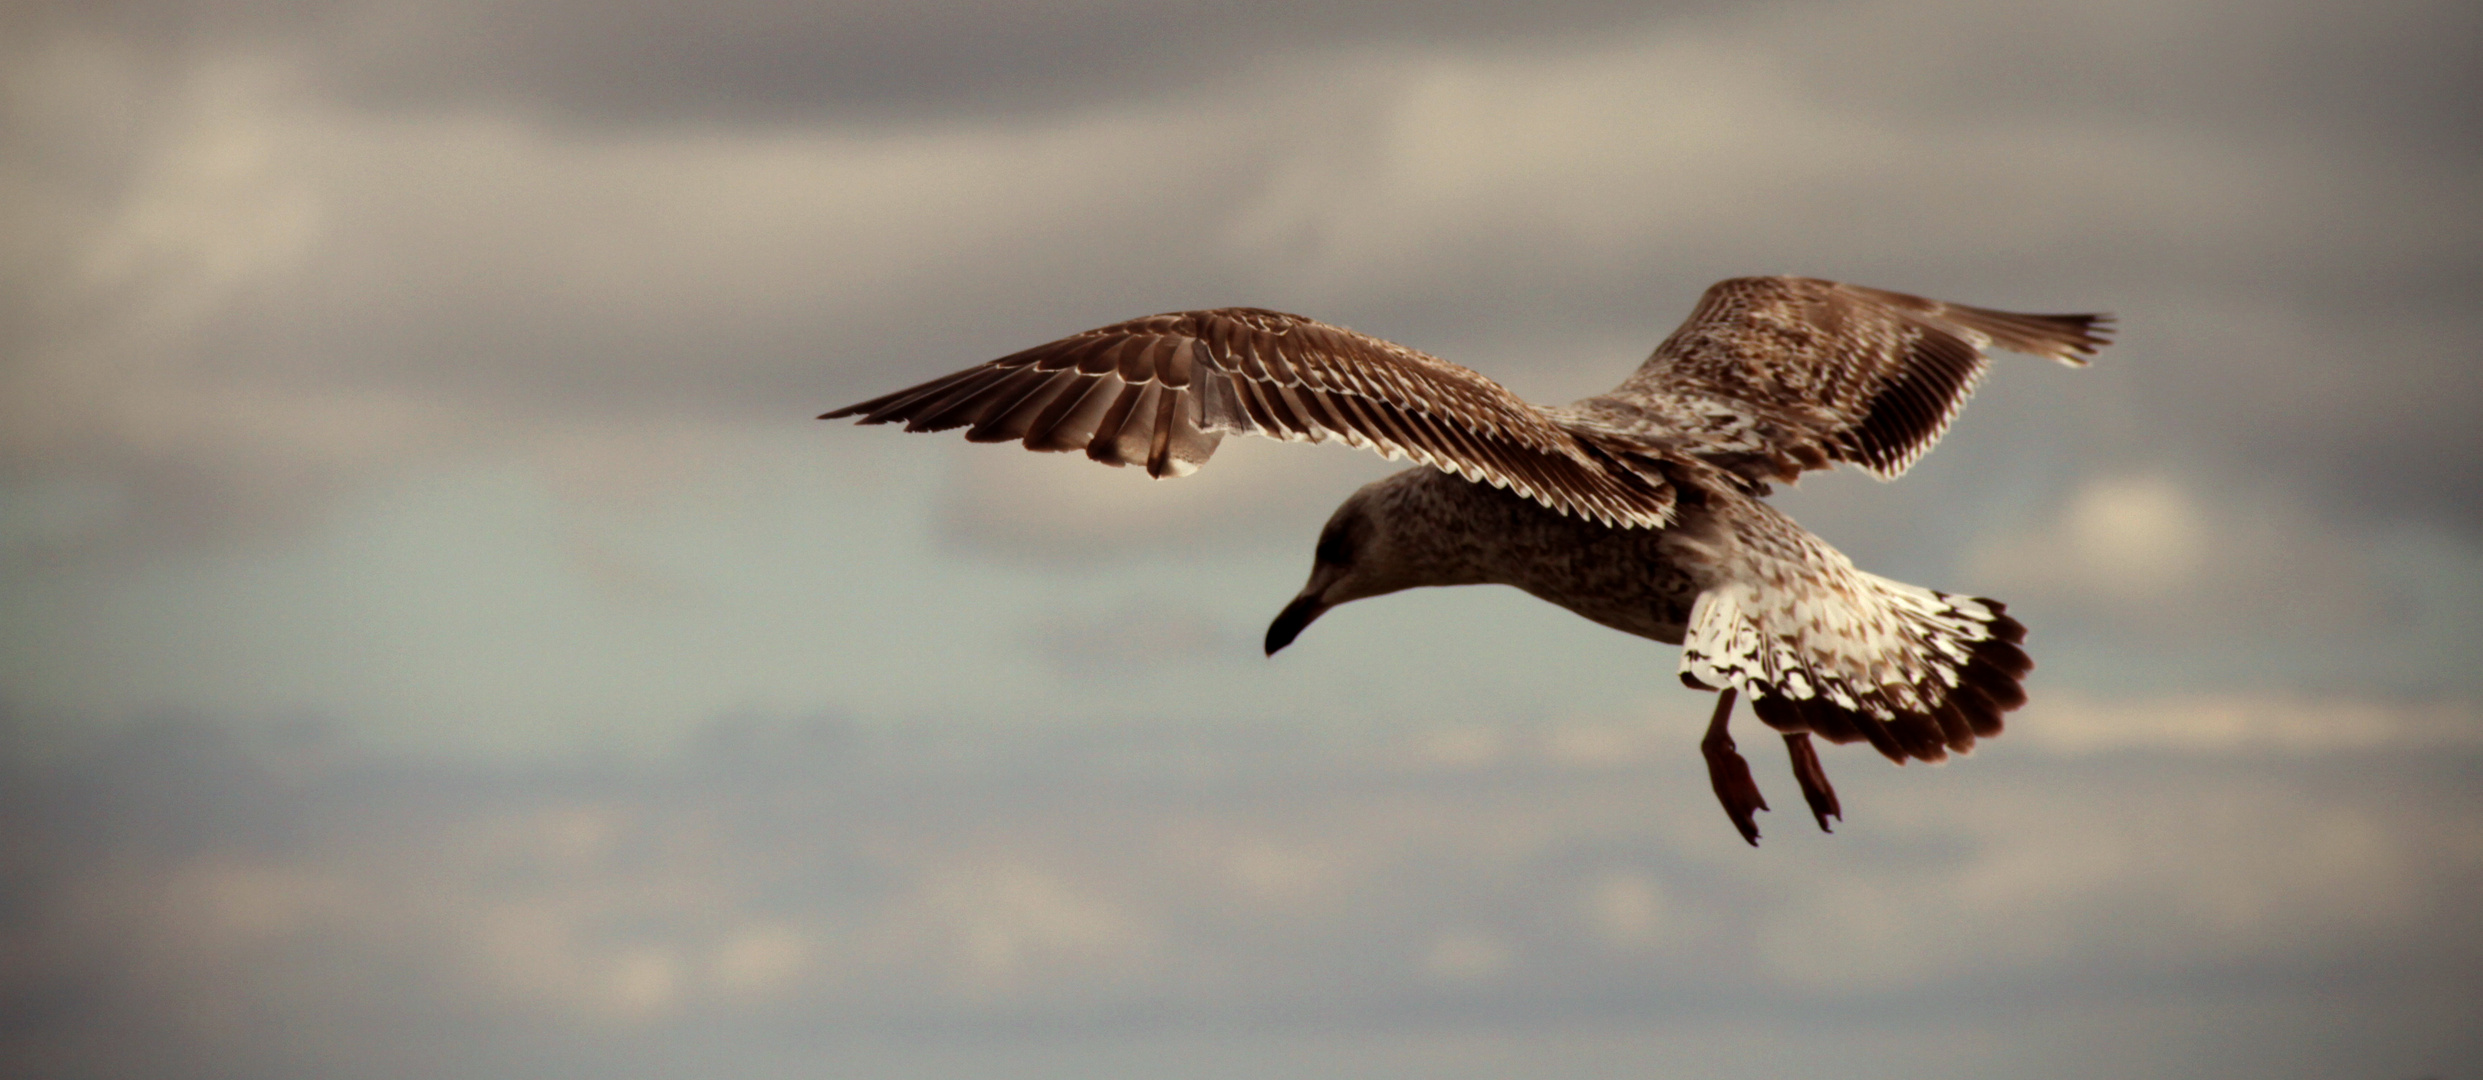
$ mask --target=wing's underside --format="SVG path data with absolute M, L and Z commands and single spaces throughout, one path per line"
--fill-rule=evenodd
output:
M 1664 478 L 1629 468 L 1484 376 L 1404 347 L 1297 316 L 1255 309 L 1220 309 L 1153 316 L 1092 330 L 826 414 L 823 418 L 858 416 L 862 423 L 906 422 L 909 432 L 965 428 L 969 441 L 1018 441 L 1033 451 L 1078 451 L 1111 465 L 1143 465 L 1154 477 L 1184 476 L 1204 463 L 1227 432 L 1307 442 L 1336 440 L 1517 492 L 1556 510 L 1621 527 L 1654 527 L 1669 521 L 1673 492 Z
M 1710 288 L 1687 321 L 1620 387 L 1572 406 L 1626 443 L 1633 435 L 1691 452 L 1754 480 L 1792 480 L 1803 471 L 1848 461 L 1884 479 L 1901 475 L 1938 441 L 1990 366 L 1986 349 L 1997 346 L 2078 366 L 2108 341 L 2109 316 L 2020 314 L 1939 302 L 1909 295 L 1802 277 L 1728 279 Z
M 2014 314 L 1814 279 L 1773 277 L 1721 281 L 1639 370 L 1613 391 L 1558 409 L 1539 409 L 1471 370 L 1383 340 L 1295 315 L 1245 307 L 1169 313 L 1097 328 L 826 414 L 929 432 L 963 427 L 970 441 L 1017 441 L 1036 451 L 1080 451 L 1108 465 L 1142 465 L 1155 477 L 1183 476 L 1203 465 L 1226 434 L 1258 434 L 1294 442 L 1340 441 L 1517 492 L 1556 510 L 1620 527 L 1660 527 L 1671 521 L 1677 482 L 1750 486 L 1844 461 L 1888 479 L 1901 474 L 1939 439 L 1988 368 L 1987 348 L 1996 345 L 2077 365 L 2107 342 L 2108 316 Z

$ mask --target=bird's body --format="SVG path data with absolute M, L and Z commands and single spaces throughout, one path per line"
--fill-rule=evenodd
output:
M 1419 466 L 1386 477 L 1355 495 L 1394 526 L 1399 562 L 1420 585 L 1489 584 L 1512 586 L 1612 629 L 1673 645 L 1681 645 L 1694 603 L 1705 585 L 1699 537 L 1713 537 L 1716 523 L 1703 509 L 1679 516 L 1673 526 L 1661 529 L 1623 529 L 1555 512 L 1528 498 Z
M 2023 703 L 2023 628 L 1994 601 L 1954 596 L 1873 576 L 1762 501 L 1772 485 L 1842 460 L 1892 479 L 1937 441 L 1987 367 L 1991 343 L 2077 365 L 2105 342 L 2100 315 L 2016 315 L 1804 278 L 1740 278 L 1714 285 L 1688 320 L 1619 388 L 1565 407 L 1531 406 L 1477 373 L 1394 344 L 1293 315 L 1248 308 L 1163 314 L 1096 329 L 829 414 L 932 431 L 964 426 L 971 441 L 1011 441 L 1178 477 L 1203 465 L 1225 433 L 1261 434 L 1298 442 L 1338 440 L 1422 464 L 1354 492 L 1322 531 L 1309 583 L 1268 629 L 1271 655 L 1332 606 L 1417 586 L 1508 584 L 1613 629 L 1683 647 L 1682 680 L 1723 693 L 1704 746 L 1719 797 L 1746 839 L 1757 840 L 1751 811 L 1766 808 L 1724 728 L 1736 692 L 1787 739 L 1804 792 L 1823 829 L 1839 809 L 1807 738 L 1868 742 L 1893 760 L 1940 760 L 2000 731 L 2000 714 Z

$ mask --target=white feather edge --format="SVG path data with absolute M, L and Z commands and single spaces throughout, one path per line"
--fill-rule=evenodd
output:
M 1997 614 L 1981 601 L 1938 593 L 1847 567 L 1820 567 L 1859 586 L 1842 595 L 1820 574 L 1796 575 L 1815 586 L 1796 596 L 1771 595 L 1761 587 L 1737 580 L 1708 589 L 1695 601 L 1683 645 L 1680 671 L 1709 686 L 1730 687 L 1752 695 L 1804 700 L 1816 697 L 1887 720 L 1894 715 L 1874 694 L 1922 708 L 1915 689 L 1928 680 L 1953 688 L 1970 654 L 1966 644 L 1989 639 Z

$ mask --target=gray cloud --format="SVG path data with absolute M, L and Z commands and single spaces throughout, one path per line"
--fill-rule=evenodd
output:
M 1071 674 L 1118 676 L 1189 662 L 1246 655 L 1244 639 L 1217 620 L 1170 598 L 1133 596 L 1107 607 L 1060 611 L 1038 621 L 1026 634 L 1028 646 L 1057 670 Z
M 391 764 L 309 731 L 243 739 L 197 723 L 163 723 L 9 779 L 8 1053 L 62 1075 L 483 1075 L 531 1061 L 531 1071 L 665 1075 L 823 1056 L 875 1075 L 920 1075 L 961 1053 L 1015 1076 L 1025 1053 L 1104 1062 L 1172 1037 L 1233 1041 L 1256 1070 L 1297 1052 L 1331 1070 L 1373 1054 L 1393 1074 L 1464 1030 L 1547 1044 L 1732 1021 L 1809 1053 L 1840 1047 L 1865 1074 L 2054 1075 L 2038 1057 L 1927 1062 L 1901 1045 L 1970 1028 L 2082 1024 L 2138 1067 L 2210 1054 L 2236 1075 L 2281 1063 L 2447 1074 L 2475 1064 L 2472 977 L 2483 947 L 2467 898 L 2478 884 L 2477 821 L 2453 767 L 2472 751 L 2473 715 L 2418 729 L 2349 703 L 2302 709 L 2267 743 L 2194 701 L 2135 724 L 2058 715 L 2080 757 L 2004 742 L 1958 767 L 1927 772 L 1832 754 L 1854 821 L 1831 839 L 1772 815 L 1768 848 L 1743 849 L 1708 802 L 1685 741 L 1596 727 L 1399 728 L 1354 741 L 1283 725 L 1012 732 L 947 725 L 871 734 L 834 721 L 733 720 L 658 761 L 487 769 Z M 2259 1017 L 2270 1037 L 2243 1045 L 2185 1017 L 2226 1007 Z M 1603 1075 L 1610 1064 L 1571 1048 L 1542 1058 L 1540 1075 Z M 1892 1037 L 1856 1047 L 1837 1032 L 1840 1016 Z M 1736 1044 L 1719 1033 L 1676 1048 L 1705 1056 Z M 2465 742 L 2397 741 L 2418 730 L 2463 731 Z M 2123 738 L 2187 751 L 2109 749 Z
M 1218 451 L 1215 468 L 1178 481 L 1155 481 L 1134 470 L 1103 471 L 1077 454 L 959 453 L 941 501 L 945 538 L 965 552 L 1050 566 L 1093 566 L 1153 557 L 1186 559 L 1271 549 L 1300 554 L 1306 572 L 1309 548 L 1334 505 L 1362 484 L 1406 466 L 1336 448 L 1310 448 L 1260 440 L 1236 440 Z M 894 433 L 885 429 L 838 438 L 891 438 Z
M 253 43 L 315 52 L 323 83 L 344 99 L 383 110 L 473 106 L 520 109 L 587 126 L 714 123 L 917 122 L 968 115 L 1018 116 L 1224 86 L 1294 55 L 1335 56 L 1370 47 L 1536 48 L 1718 7 L 1712 3 L 1636 4 L 1588 0 L 1516 11 L 1493 4 L 1253 4 L 1219 0 L 1087 0 L 1075 3 L 976 0 L 910 5 L 736 0 L 718 5 L 640 4 L 620 7 L 556 0 L 511 4 L 450 2 L 411 6 L 348 2 L 308 4 L 131 3 L 58 8 L 45 20 L 130 38 L 175 54 Z
M 2320 515 L 2426 518 L 2472 535 L 2477 385 L 2466 363 L 2477 217 L 2465 192 L 2474 159 L 2464 9 L 2441 4 L 2341 24 L 2318 8 L 2106 8 L 2047 15 L 1931 5 L 1812 4 L 1638 18 L 1616 7 L 1560 8 L 1516 28 L 1494 10 L 1365 8 L 1274 19 L 1255 7 L 1122 5 L 1071 9 L 750 7 L 573 11 L 561 5 L 289 8 L 56 8 L 29 16 L 9 85 L 28 153 L 12 153 L 8 272 L 13 282 L 10 471 L 133 514 L 103 534 L 188 536 L 299 512 L 378 473 L 478 446 L 529 454 L 548 433 L 668 422 L 746 424 L 826 406 L 1100 321 L 1177 306 L 1249 301 L 1305 310 L 1445 353 L 1551 398 L 1614 382 L 1713 277 L 1755 270 L 1810 271 L 1999 305 L 2115 308 L 2126 320 L 2115 382 L 2046 394 L 2064 472 L 2172 462 L 2201 490 L 2276 467 L 2319 490 Z M 1140 49 L 1122 63 L 1106 24 L 1220 47 Z

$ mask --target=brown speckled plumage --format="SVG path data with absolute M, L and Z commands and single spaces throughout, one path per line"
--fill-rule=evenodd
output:
M 1954 596 L 1873 576 L 1763 502 L 1771 484 L 1844 461 L 1887 480 L 1902 473 L 1937 441 L 1988 368 L 1991 345 L 2080 365 L 2108 340 L 2105 316 L 2012 314 L 1807 278 L 1773 277 L 1720 281 L 1638 371 L 1612 391 L 1562 407 L 1531 406 L 1480 374 L 1411 349 L 1294 315 L 1244 308 L 1163 314 L 1098 328 L 825 415 L 934 431 L 965 426 L 972 441 L 1010 441 L 1177 477 L 1203 465 L 1225 433 L 1347 443 L 1425 465 L 1370 484 L 1341 504 L 1322 535 L 1310 583 L 1269 629 L 1271 654 L 1335 604 L 1423 585 L 1507 583 L 1606 626 L 1683 647 L 1683 681 L 1726 692 L 1705 745 L 1720 795 L 1744 835 L 1756 842 L 1749 810 L 1766 808 L 1722 729 L 1735 691 L 1792 743 L 1797 775 L 1823 828 L 1837 804 L 1803 738 L 1868 742 L 1893 760 L 1939 760 L 1999 731 L 2001 714 L 2023 703 L 2023 628 L 1996 601 Z

